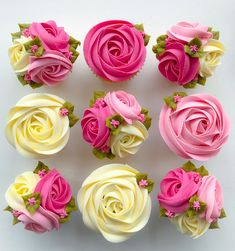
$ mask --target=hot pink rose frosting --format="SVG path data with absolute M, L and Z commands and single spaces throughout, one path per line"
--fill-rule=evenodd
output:
M 195 159 L 200 161 L 204 161 L 214 156 L 219 152 L 221 148 L 226 142 L 228 138 L 230 130 L 230 123 L 229 119 L 218 100 L 214 97 L 206 94 L 193 94 L 195 95 L 190 95 L 183 98 L 177 103 L 177 109 L 174 111 L 166 105 L 164 105 L 161 111 L 159 125 L 160 132 L 164 140 L 170 149 L 181 157 L 188 159 Z
M 37 83 L 41 83 L 47 85 L 55 85 L 62 81 L 64 81 L 69 73 L 71 72 L 72 68 L 72 64 L 69 59 L 65 57 L 62 53 L 55 51 L 47 51 L 40 57 L 36 57 L 34 56 L 30 57 L 30 64 L 28 72 L 29 77 L 30 76 L 31 80 Z
M 112 114 L 118 114 L 122 116 L 125 121 L 129 124 L 132 124 L 133 119 L 134 120 L 141 120 L 141 107 L 134 96 L 123 91 L 118 91 L 114 92 L 108 92 L 104 99 L 107 104 L 111 110 Z
M 39 37 L 39 38 L 43 44 L 45 50 L 56 50 L 61 52 L 64 53 L 69 51 L 69 39 L 70 39 L 69 35 L 65 32 L 63 27 L 58 27 L 54 21 L 48 21 L 46 22 L 38 23 L 34 22 L 30 25 L 29 30 L 31 37 Z
M 99 99 L 96 103 L 94 107 L 85 110 L 81 123 L 83 134 L 83 138 L 95 148 L 102 150 L 106 147 L 109 141 L 110 135 L 109 129 L 106 125 L 106 120 L 110 115 L 111 117 L 111 112 L 108 106 L 104 103 L 103 99 L 102 98 L 102 103 Z
M 209 39 L 213 37 L 212 33 L 210 32 L 208 32 L 208 27 L 200 24 L 201 23 L 195 22 L 188 22 L 182 21 L 184 22 L 180 22 L 172 26 L 167 32 L 167 34 L 171 39 L 178 40 L 185 42 L 190 42 L 193 38 L 197 37 L 201 40 L 203 44 L 206 44 L 208 40 Z
M 205 211 L 202 216 L 203 217 L 210 223 L 217 220 L 220 216 L 221 210 L 223 207 L 223 196 L 221 187 L 217 179 L 213 176 L 205 176 L 202 178 L 202 182 L 200 186 L 198 191 L 198 195 L 201 201 L 205 202 L 207 206 Z
M 186 172 L 181 168 L 176 168 L 176 169 L 169 171 L 161 182 L 160 185 L 160 192 L 158 195 L 158 199 L 161 207 L 174 214 L 177 213 L 182 213 L 186 211 L 189 206 L 189 198 L 195 195 L 198 190 L 199 186 L 201 182 L 201 179 L 198 179 L 198 174 L 194 172 Z
M 133 24 L 122 20 L 110 20 L 98 24 L 91 29 L 86 36 L 84 44 L 84 54 L 87 63 L 94 72 L 100 77 L 113 82 L 118 82 L 127 80 L 137 73 L 143 65 L 146 57 L 146 49 L 144 45 L 143 34 L 135 28 Z
M 55 214 L 54 213 L 47 210 L 46 210 L 40 206 L 36 211 L 34 214 L 30 214 L 26 209 L 24 212 L 21 212 L 18 218 L 25 226 L 25 229 L 38 233 L 43 233 L 47 231 L 52 231 L 50 230 L 57 229 L 57 230 L 60 228 L 59 217 Z
M 190 57 L 189 55 L 185 53 L 183 44 L 176 42 L 172 43 L 171 41 L 170 43 L 166 45 L 165 52 L 158 58 L 159 60 L 159 64 L 158 66 L 159 70 L 164 77 L 171 81 L 176 83 L 180 85 L 184 85 L 194 80 L 197 76 L 199 69 L 200 66 L 199 59 L 194 57 Z
M 35 189 L 35 192 L 39 192 L 41 196 L 41 206 L 45 209 L 50 211 L 60 216 L 65 215 L 66 215 L 66 211 L 65 210 L 66 206 L 70 201 L 72 197 L 71 187 L 68 183 L 60 174 L 56 169 L 52 169 L 51 171 L 41 178 L 41 179 L 38 183 Z

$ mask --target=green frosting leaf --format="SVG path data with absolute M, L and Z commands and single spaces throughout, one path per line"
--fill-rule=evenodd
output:
M 213 39 L 219 40 L 220 34 L 220 32 L 218 31 L 212 31 L 213 37 Z
M 71 103 L 67 101 L 66 101 L 60 109 L 61 110 L 65 108 L 67 109 L 69 114 L 68 115 L 69 123 L 69 127 L 73 127 L 79 120 L 79 117 L 74 115 L 73 113 L 74 111 L 74 105 Z
M 22 34 L 20 31 L 19 32 L 11 33 L 12 39 L 13 42 L 14 40 L 20 38 Z
M 70 201 L 67 205 L 65 209 L 67 214 L 69 214 L 73 211 L 77 211 L 78 209 L 75 203 L 75 200 L 73 196 Z
M 92 151 L 95 156 L 99 159 L 104 159 L 106 156 L 108 159 L 112 159 L 116 156 L 113 154 L 112 155 L 111 149 L 108 153 L 104 152 L 103 152 L 98 149 L 94 148 Z
M 33 193 L 29 195 L 27 195 L 22 197 L 24 201 L 26 208 L 30 214 L 34 214 L 36 211 L 40 206 L 41 201 L 41 197 L 39 192 L 35 192 L 37 193 Z M 32 199 L 34 198 L 36 202 L 34 205 L 30 205 L 29 201 L 27 200 Z
M 139 182 L 142 180 L 146 180 L 148 184 L 148 185 L 144 188 L 148 190 L 148 194 L 149 193 L 153 190 L 154 182 L 153 180 L 148 178 L 148 174 L 144 173 L 137 173 L 136 176 L 136 181 L 139 186 Z
M 182 165 L 182 169 L 187 172 L 189 172 L 194 171 L 195 173 L 196 169 L 196 166 L 190 161 L 187 162 Z
M 202 166 L 196 169 L 195 172 L 199 173 L 202 177 L 204 176 L 208 176 L 209 174 L 208 170 L 202 165 Z
M 13 215 L 13 220 L 12 224 L 14 225 L 20 222 L 22 221 L 18 220 L 18 218 L 14 216 Z M 8 206 L 3 210 L 6 211 L 7 211 L 11 213 L 13 212 L 13 209 L 9 206 Z
M 89 106 L 92 107 L 93 107 L 97 99 L 102 98 L 106 95 L 106 93 L 102 91 L 96 91 L 93 93 L 93 97 L 90 101 Z
M 31 81 L 29 84 L 32 89 L 35 89 L 40 87 L 44 85 L 42 83 L 38 83 Z
M 209 229 L 218 229 L 219 227 L 219 225 L 217 221 L 215 221 L 211 223 Z
M 196 87 L 197 83 L 196 81 L 193 81 L 189 83 L 182 86 L 186 89 L 192 89 Z
M 221 219 L 227 217 L 227 216 L 224 209 L 222 207 L 221 212 L 219 218 Z
M 186 210 L 186 215 L 189 217 L 194 217 L 192 216 L 198 215 L 204 212 L 205 212 L 207 205 L 202 201 L 201 201 L 197 195 L 195 195 L 191 197 L 189 201 L 189 207 L 187 211 Z M 197 210 L 194 209 L 194 203 L 195 201 L 199 202 L 200 208 Z
M 4 210 L 5 211 L 7 211 L 12 213 L 13 209 L 8 205 Z
M 17 77 L 20 83 L 24 86 L 30 84 L 23 78 L 25 77 L 21 75 L 17 75 Z
M 206 83 L 206 77 L 201 77 L 203 76 L 198 75 L 197 83 L 204 86 Z
M 13 220 L 12 224 L 15 225 L 20 222 L 21 222 L 17 217 L 13 216 Z
M 165 215 L 166 211 L 164 208 L 160 207 L 159 210 L 159 216 L 162 217 L 167 217 L 167 216 L 166 213 Z
M 165 41 L 167 37 L 168 36 L 164 34 L 164 35 L 159 36 L 156 40 L 157 44 L 152 47 L 152 50 L 156 55 L 158 57 L 163 53 L 165 52 L 166 41 Z
M 70 46 L 74 48 L 76 50 L 79 45 L 80 47 L 81 42 L 78 40 L 77 40 L 71 36 L 70 37 L 69 42 Z
M 195 37 L 195 38 L 191 40 L 188 44 L 189 46 L 194 45 L 196 45 L 199 49 L 202 45 L 202 44 L 201 40 L 197 37 Z
M 160 44 L 163 40 L 165 43 L 166 38 L 167 40 L 167 35 L 163 34 L 164 35 L 160 35 L 156 40 L 157 44 Z
M 172 96 L 165 97 L 164 100 L 165 104 L 173 110 L 176 110 L 177 108 L 177 102 L 175 100 L 175 96 L 178 96 L 182 98 L 188 95 L 184 92 L 174 92 Z
M 25 50 L 29 53 L 33 54 L 32 51 L 31 50 L 32 46 L 37 45 L 38 47 L 35 53 L 34 54 L 37 57 L 41 57 L 43 55 L 44 49 L 44 48 L 41 41 L 38 37 L 35 37 L 34 39 L 25 43 L 24 44 Z
M 71 103 L 67 101 L 62 105 L 64 106 L 60 109 L 65 108 L 69 111 L 69 113 L 73 113 L 74 111 L 74 105 Z
M 122 123 L 124 122 L 124 119 L 119 115 L 113 115 L 115 116 L 108 117 L 106 120 L 106 126 L 109 128 L 112 135 L 118 135 L 120 131 Z M 116 128 L 111 124 L 112 120 L 119 121 L 120 124 Z
M 151 37 L 150 35 L 146 34 L 144 34 L 144 45 L 147 46 Z
M 143 108 L 142 107 L 141 114 L 144 114 L 144 119 L 145 119 L 143 123 L 147 130 L 151 127 L 152 119 L 149 115 L 149 111 L 147 109 Z
M 39 172 L 40 171 L 45 170 L 46 174 L 47 173 L 51 170 L 47 167 L 49 166 L 46 166 L 43 162 L 39 161 L 38 162 L 38 163 L 36 167 L 33 172 L 34 173 L 38 174 Z
M 144 27 L 143 23 L 141 24 L 135 24 L 134 27 L 138 30 L 142 32 L 144 32 Z
M 18 24 L 19 27 L 21 32 L 24 30 L 29 28 L 30 26 L 30 24 Z
M 70 60 L 73 64 L 74 63 L 79 55 L 79 52 L 77 51 L 76 50 L 74 47 L 70 46 L 70 49 L 69 49 L 73 56 L 72 57 Z

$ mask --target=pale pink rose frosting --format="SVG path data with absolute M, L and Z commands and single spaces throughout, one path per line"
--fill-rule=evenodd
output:
M 180 40 L 184 42 L 189 42 L 196 37 L 197 37 L 201 40 L 203 44 L 206 44 L 208 40 L 209 39 L 213 37 L 212 33 L 208 31 L 208 26 L 205 26 L 197 22 L 187 22 L 183 21 L 174 25 L 167 31 L 167 35 L 172 39 L 176 40 Z
M 196 79 L 200 67 L 200 63 L 198 58 L 192 57 L 185 53 L 184 49 L 184 45 L 178 42 L 174 42 L 174 43 L 169 42 L 166 46 L 165 50 L 163 54 L 159 56 L 159 64 L 158 66 L 159 70 L 165 78 L 180 85 L 184 85 Z
M 110 20 L 98 24 L 91 29 L 86 36 L 84 43 L 84 53 L 86 61 L 90 68 L 100 77 L 110 81 L 117 82 L 124 81 L 129 79 L 138 72 L 143 65 L 146 57 L 146 50 L 144 43 L 143 34 L 135 28 L 133 24 L 129 22 L 121 20 Z
M 56 23 L 53 21 L 48 21 L 46 22 L 38 23 L 34 22 L 30 25 L 29 30 L 30 36 L 34 38 L 34 37 L 38 36 L 41 41 L 46 51 L 47 50 L 55 50 L 59 51 L 63 53 L 69 52 L 69 42 L 70 36 L 65 32 L 63 27 L 58 27 Z
M 169 171 L 163 179 L 160 184 L 160 192 L 158 195 L 158 199 L 161 207 L 165 209 L 169 212 L 174 214 L 177 213 L 182 213 L 186 211 L 189 206 L 189 199 L 197 192 L 201 182 L 201 179 L 197 179 L 201 176 L 194 172 L 186 172 L 181 168 L 176 168 L 176 169 Z
M 32 231 L 36 233 L 42 233 L 56 229 L 58 230 L 60 228 L 59 217 L 55 214 L 54 213 L 47 210 L 46 210 L 40 206 L 36 211 L 34 214 L 30 214 L 26 209 L 24 212 L 21 212 L 18 218 L 24 225 L 26 230 L 28 230 Z
M 203 219 L 205 217 L 206 220 L 211 223 L 211 222 L 216 221 L 219 217 L 221 213 L 221 211 L 223 207 L 223 195 L 221 187 L 217 179 L 213 176 L 205 176 L 202 178 L 202 182 L 200 186 L 198 192 L 197 196 L 198 195 L 201 201 L 202 201 L 207 204 L 206 210 L 202 215 Z
M 28 74 L 31 80 L 37 83 L 41 83 L 46 85 L 51 86 L 55 85 L 62 81 L 64 81 L 69 73 L 71 72 L 72 68 L 72 64 L 68 58 L 67 58 L 61 53 L 57 51 L 53 51 L 49 50 L 51 51 L 47 51 L 40 57 L 31 56 L 30 59 L 30 65 L 28 70 Z
M 41 196 L 41 206 L 45 209 L 50 211 L 60 216 L 62 216 L 66 215 L 66 211 L 65 210 L 66 206 L 70 201 L 72 197 L 71 187 L 68 183 L 60 174 L 56 169 L 52 169 L 51 171 L 41 178 L 41 179 L 36 186 L 35 191 L 35 192 L 39 192 Z
M 104 149 L 107 145 L 109 141 L 110 135 L 109 129 L 106 125 L 106 120 L 110 115 L 111 117 L 111 112 L 108 106 L 98 100 L 95 105 L 94 107 L 86 109 L 84 113 L 83 118 L 81 121 L 82 130 L 83 132 L 83 136 L 84 140 L 85 140 L 95 148 L 100 150 Z M 104 107 L 101 105 L 104 104 Z
M 230 130 L 230 121 L 218 100 L 214 97 L 207 94 L 194 94 L 181 98 L 177 104 L 177 109 L 173 110 L 165 104 L 161 111 L 159 125 L 160 132 L 165 142 L 171 150 L 180 156 L 187 159 L 195 159 L 200 161 L 204 161 L 216 155 L 227 141 Z
M 134 96 L 123 91 L 118 91 L 114 92 L 108 92 L 104 99 L 107 104 L 111 110 L 112 114 L 118 114 L 122 116 L 125 121 L 129 124 L 132 124 L 133 119 L 134 120 L 141 120 L 141 107 L 140 105 Z

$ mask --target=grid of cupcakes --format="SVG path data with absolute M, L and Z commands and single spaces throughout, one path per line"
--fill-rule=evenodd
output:
M 123 91 L 115 91 L 113 92 L 95 92 L 93 98 L 90 102 L 90 107 L 85 110 L 81 122 L 83 136 L 84 140 L 90 144 L 93 148 L 93 152 L 96 157 L 100 159 L 106 158 L 112 159 L 116 156 L 121 158 L 131 154 L 135 154 L 139 149 L 141 145 L 148 137 L 148 130 L 151 125 L 151 118 L 148 113 L 147 109 L 142 108 L 134 96 Z
M 10 185 L 5 194 L 5 197 L 8 205 L 5 210 L 10 212 L 13 217 L 13 225 L 22 222 L 26 230 L 32 231 L 36 233 L 42 233 L 54 230 L 58 230 L 62 224 L 70 220 L 70 215 L 72 211 L 76 211 L 77 209 L 74 198 L 72 196 L 72 190 L 69 184 L 56 169 L 50 170 L 46 165 L 39 161 L 38 164 L 34 171 L 28 171 L 23 173 L 16 177 L 14 182 Z
M 219 31 L 214 31 L 212 27 L 209 27 L 196 22 L 179 22 L 168 29 L 166 34 L 162 35 L 157 38 L 157 44 L 153 46 L 153 50 L 159 62 L 158 69 L 163 76 L 170 81 L 185 88 L 194 88 L 197 84 L 201 85 L 205 85 L 207 78 L 212 76 L 216 67 L 221 64 L 220 57 L 224 54 L 225 48 L 223 44 L 219 40 Z
M 151 211 L 151 201 L 150 192 L 152 191 L 154 183 L 153 180 L 149 179 L 147 174 L 143 174 L 128 165 L 122 164 L 109 164 L 96 169 L 85 179 L 78 193 L 77 199 L 80 212 L 82 213 L 84 224 L 92 230 L 101 233 L 106 240 L 116 243 L 125 241 L 131 237 L 136 232 L 142 229 L 148 222 Z
M 223 207 L 224 205 L 222 189 L 216 177 L 210 175 L 204 166 L 198 168 L 191 162 L 187 162 L 181 167 L 169 171 L 160 183 L 160 191 L 158 195 L 158 200 L 160 204 L 160 216 L 169 218 L 171 222 L 175 224 L 177 228 L 181 233 L 186 234 L 195 239 L 201 236 L 209 229 L 214 229 L 219 228 L 219 219 L 226 217 Z
M 43 85 L 54 86 L 66 79 L 68 75 L 72 70 L 73 64 L 76 60 L 79 54 L 76 50 L 80 42 L 67 34 L 63 27 L 59 27 L 54 21 L 49 21 L 40 23 L 34 22 L 30 24 L 19 24 L 20 31 L 11 34 L 12 36 L 13 45 L 9 48 L 8 52 L 11 65 L 18 79 L 23 86 L 28 85 L 33 88 L 37 88 Z
M 95 25 L 86 35 L 84 43 L 84 56 L 87 63 L 91 70 L 100 78 L 109 82 L 121 82 L 129 80 L 139 72 L 145 62 L 146 56 L 146 47 L 151 37 L 145 33 L 143 24 L 134 24 L 124 20 L 108 20 Z
M 15 106 L 10 109 L 8 116 L 5 132 L 8 142 L 21 154 L 26 157 L 40 159 L 48 157 L 61 151 L 66 145 L 69 139 L 70 132 L 70 128 L 76 124 L 78 120 L 78 117 L 74 115 L 74 106 L 62 98 L 55 95 L 44 93 L 34 93 L 25 96 L 18 101 Z

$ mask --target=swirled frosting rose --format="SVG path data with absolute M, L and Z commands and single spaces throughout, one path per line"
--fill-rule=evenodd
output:
M 144 227 L 148 221 L 151 210 L 151 202 L 148 190 L 141 187 L 137 184 L 136 177 L 138 171 L 127 165 L 119 164 L 110 164 L 97 169 L 88 176 L 83 183 L 81 188 L 78 193 L 78 202 L 79 208 L 83 216 L 83 220 L 86 225 L 93 230 L 101 232 L 105 239 L 112 242 L 121 242 L 127 240 L 133 233 L 138 231 Z
M 27 157 L 37 158 L 41 158 L 49 156 L 58 152 L 64 148 L 68 141 L 70 132 L 69 125 L 69 120 L 68 116 L 61 116 L 60 110 L 65 102 L 65 100 L 55 95 L 39 93 L 35 93 L 27 95 L 18 101 L 14 107 L 10 109 L 7 122 L 6 131 L 6 136 L 9 142 L 13 146 L 23 155 Z
M 181 98 L 177 102 L 177 108 L 174 110 L 166 105 L 163 106 L 160 115 L 159 127 L 161 135 L 165 142 L 171 150 L 180 156 L 187 159 L 195 159 L 200 161 L 204 161 L 216 155 L 227 141 L 230 130 L 230 121 L 222 106 L 216 98 L 207 94 L 194 94 Z
M 132 23 L 121 20 L 112 20 L 108 21 L 102 22 L 93 27 L 86 36 L 84 43 L 84 55 L 87 63 L 94 73 L 106 80 L 114 82 L 118 82 L 127 80 L 134 76 L 139 71 L 143 65 L 146 57 L 146 51 L 143 37 L 143 33 L 136 29 Z

